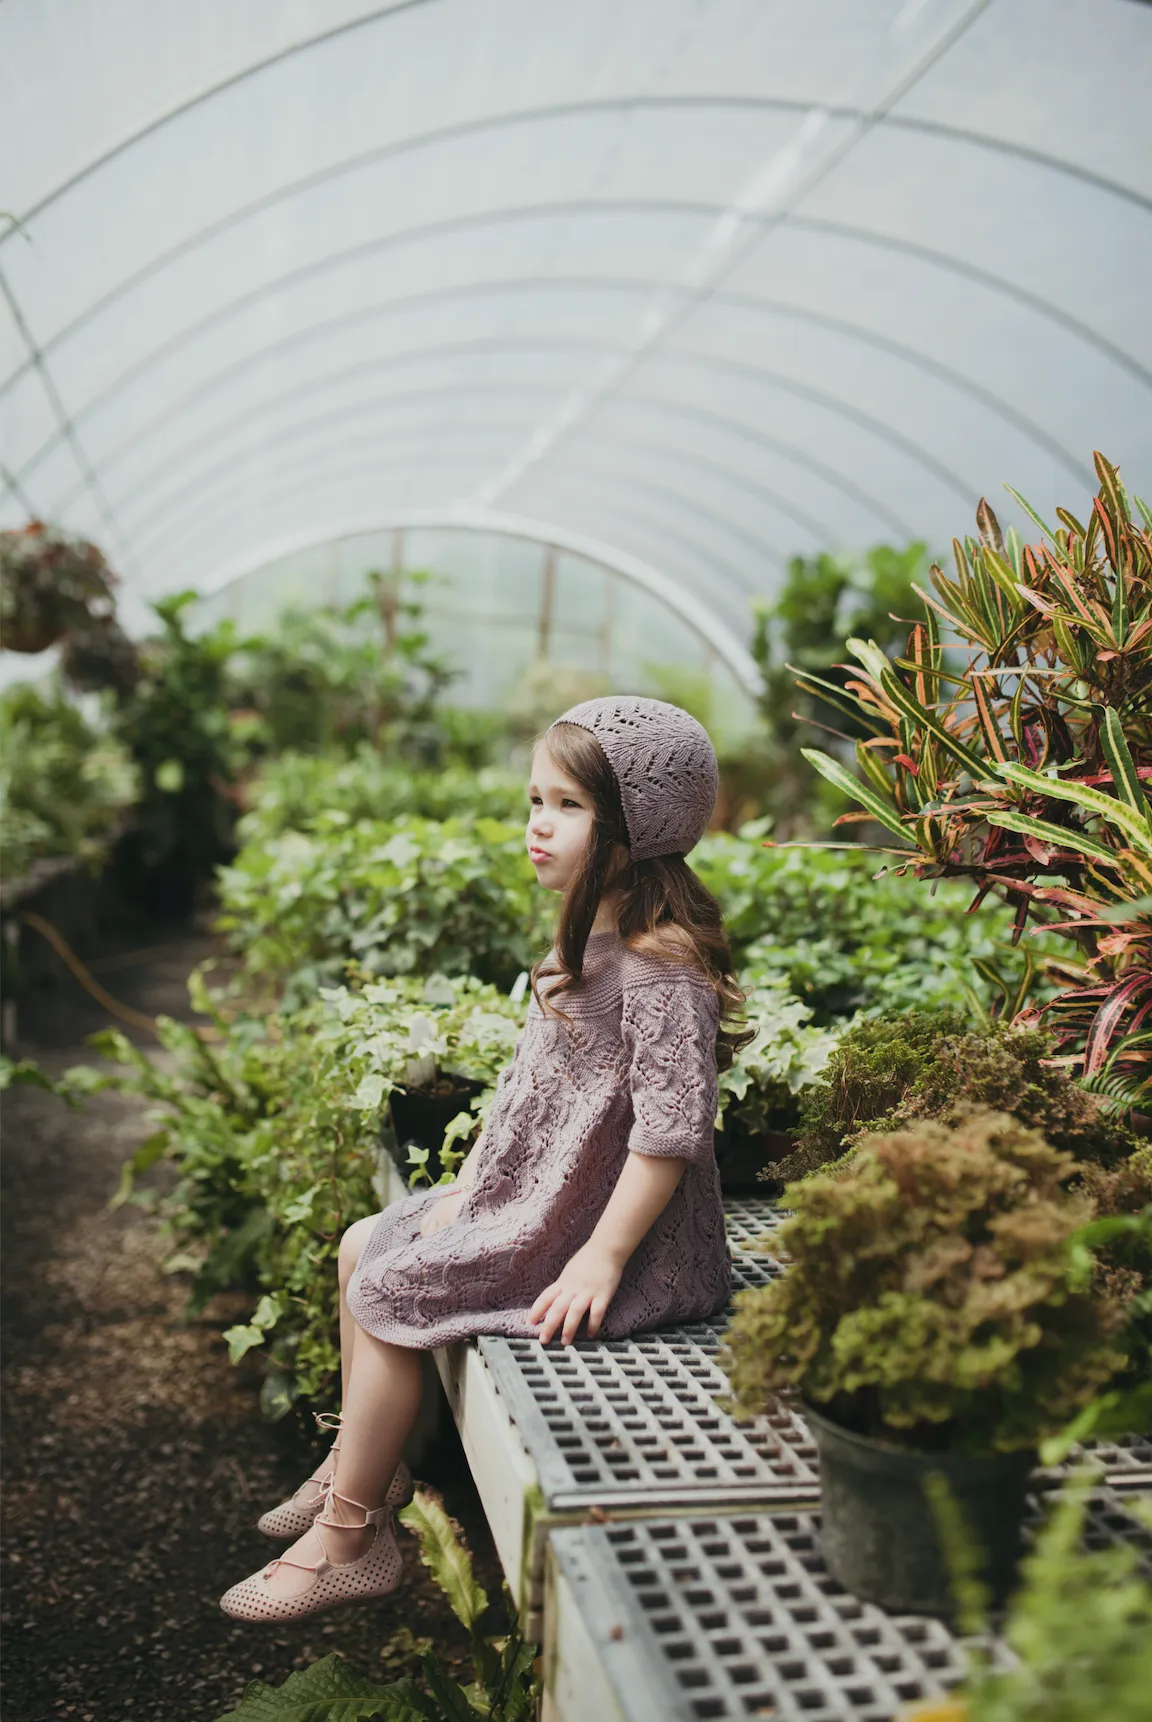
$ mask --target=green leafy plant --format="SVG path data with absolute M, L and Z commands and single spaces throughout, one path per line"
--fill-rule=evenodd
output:
M 263 841 L 291 829 L 306 830 L 320 811 L 341 813 L 351 820 L 386 821 L 407 813 L 434 820 L 465 816 L 487 817 L 515 824 L 527 809 L 523 777 L 502 767 L 449 764 L 437 770 L 419 769 L 361 742 L 349 758 L 339 753 L 311 754 L 290 751 L 265 761 L 246 793 L 251 815 Z
M 755 1038 L 738 1050 L 731 1066 L 719 1075 L 719 1112 L 725 1124 L 752 1136 L 768 1131 L 789 1130 L 795 1123 L 800 1095 L 819 1079 L 838 1041 L 834 1031 L 811 1026 L 812 1009 L 790 995 L 783 981 L 749 987 L 744 1010 L 747 1025 L 755 1030 Z
M 773 1170 L 781 1178 L 798 1177 L 839 1158 L 862 1133 L 898 1130 L 924 1117 L 952 1121 L 965 1108 L 984 1107 L 1008 1113 L 1043 1134 L 1052 1145 L 1084 1159 L 1110 1163 L 1123 1158 L 1137 1146 L 1137 1139 L 1066 1071 L 1047 1062 L 1052 1038 L 1034 1030 L 1012 1029 L 998 1022 L 972 1027 L 958 1012 L 890 1012 L 853 1024 L 838 1041 L 821 1079 L 804 1092 L 795 1153 Z
M 1152 1681 L 1152 1584 L 1140 1569 L 1142 1556 L 1134 1540 L 1096 1549 L 1083 1547 L 1093 1477 L 1082 1475 L 1068 1482 L 1038 1533 L 1032 1551 L 1021 1564 L 1022 1583 L 1012 1599 L 1001 1634 L 1014 1655 L 1011 1667 L 990 1655 L 987 1611 L 982 1597 L 969 1580 L 963 1531 L 942 1501 L 936 1510 L 951 1547 L 957 1587 L 965 1599 L 964 1625 L 969 1673 L 962 1687 L 945 1700 L 931 1700 L 909 1712 L 908 1722 L 1098 1722 L 1144 1722 Z M 1146 1505 L 1136 1503 L 1133 1515 L 1152 1528 Z
M 983 985 L 980 964 L 998 964 L 1018 982 L 1026 972 L 1023 954 L 1007 950 L 1012 927 L 1012 912 L 995 902 L 968 916 L 970 894 L 961 883 L 942 882 L 930 896 L 913 880 L 886 874 L 877 879 L 875 858 L 859 848 L 839 852 L 817 849 L 763 847 L 761 824 L 752 823 L 735 836 L 712 832 L 694 849 L 690 863 L 722 906 L 726 929 L 746 984 L 768 984 L 782 978 L 792 993 L 812 1010 L 816 1027 L 840 1025 L 860 1011 L 871 1015 L 887 1007 L 910 1009 L 974 1004 Z
M 168 908 L 190 908 L 197 886 L 232 849 L 233 783 L 244 756 L 231 732 L 228 713 L 228 665 L 239 641 L 231 622 L 195 636 L 187 630 L 185 613 L 195 601 L 195 593 L 188 591 L 163 599 L 153 606 L 161 625 L 160 633 L 140 643 L 140 677 L 132 693 L 117 709 L 114 728 L 136 762 L 141 775 L 141 801 L 132 836 L 123 856 L 128 885 L 150 899 L 158 896 Z
M 378 1208 L 379 1115 L 392 1087 L 410 1080 L 417 1060 L 440 1060 L 440 1068 L 485 1084 L 472 1109 L 459 1119 L 454 1140 L 481 1127 L 523 1015 L 523 1006 L 470 977 L 415 979 L 327 991 L 297 1012 L 227 1014 L 223 996 L 211 994 L 199 970 L 189 982 L 193 1007 L 209 1018 L 216 1039 L 166 1017 L 157 1020 L 165 1059 L 152 1059 L 115 1030 L 95 1037 L 92 1044 L 125 1072 L 91 1080 L 138 1094 L 150 1103 L 153 1131 L 124 1167 L 119 1199 L 157 1201 L 174 1246 L 169 1266 L 193 1272 L 190 1308 L 197 1311 L 226 1288 L 248 1288 L 257 1296 L 252 1315 L 224 1333 L 234 1363 L 256 1349 L 268 1360 L 261 1398 L 266 1416 L 281 1417 L 299 1396 L 327 1404 L 338 1378 L 336 1253 L 346 1226 Z M 135 1195 L 141 1174 L 162 1158 L 173 1166 L 176 1180 L 162 1197 Z
M 856 727 L 819 690 L 797 693 L 791 670 L 792 665 L 837 682 L 848 636 L 859 634 L 876 639 L 883 650 L 893 652 L 902 644 L 906 630 L 898 618 L 908 615 L 914 602 L 912 584 L 927 566 L 926 546 L 916 542 L 901 550 L 881 545 L 856 558 L 821 553 L 811 558 L 792 557 L 783 586 L 773 600 L 754 605 L 755 624 L 750 649 L 761 671 L 763 690 L 758 702 L 764 727 L 763 740 L 743 773 L 729 765 L 726 788 L 754 797 L 780 838 L 825 830 L 844 803 L 840 793 L 829 794 L 797 745 L 801 734 L 814 728 L 826 728 L 831 717 L 841 730 Z
M 274 754 L 289 750 L 348 751 L 365 742 L 391 755 L 430 765 L 442 763 L 451 740 L 441 722 L 440 697 L 458 673 L 430 649 L 428 632 L 420 626 L 423 610 L 418 590 L 434 577 L 423 570 L 401 573 L 367 573 L 365 593 L 349 606 L 285 610 L 269 632 L 246 639 L 233 665 L 235 703 L 259 719 L 248 735 L 252 745 Z
M 1100 1286 L 1074 1240 L 1092 1212 L 1088 1197 L 1064 1190 L 1075 1162 L 1005 1113 L 974 1112 L 952 1128 L 928 1119 L 891 1135 L 865 1137 L 843 1177 L 821 1174 L 787 1187 L 784 1201 L 795 1211 L 774 1236 L 773 1247 L 790 1257 L 789 1272 L 765 1288 L 739 1294 L 723 1357 L 736 1404 L 744 1414 L 760 1413 L 773 1392 L 798 1392 L 849 1429 L 923 1448 L 985 1451 L 1027 1448 L 1055 1433 L 1125 1367 L 1126 1355 L 1116 1341 L 1125 1319 L 1124 1297 Z
M 434 821 L 407 814 L 390 821 L 352 820 L 340 812 L 317 813 L 306 829 L 267 837 L 259 814 L 249 814 L 239 827 L 244 846 L 233 863 L 218 872 L 221 913 L 218 924 L 241 955 L 245 974 L 283 990 L 288 1009 L 314 994 L 318 986 L 340 980 L 349 960 L 368 972 L 384 975 L 470 972 L 505 989 L 547 943 L 548 910 L 526 854 L 521 829 L 487 818 Z
M 978 901 L 995 892 L 1014 905 L 1017 940 L 1030 923 L 1073 942 L 1075 956 L 1045 964 L 1064 984 L 1048 999 L 1005 984 L 1009 1013 L 1032 1026 L 1041 1018 L 1055 1031 L 1059 1056 L 1121 1104 L 1134 1105 L 1152 1096 L 1152 603 L 1152 512 L 1124 491 L 1114 467 L 1096 454 L 1100 488 L 1086 526 L 1062 508 L 1054 530 L 1017 497 L 1044 537 L 1032 546 L 1006 535 L 984 500 L 976 513 L 980 538 L 954 542 L 955 580 L 932 566 L 933 595 L 923 591 L 924 617 L 910 634 L 906 655 L 893 664 L 875 641 L 847 642 L 861 668 L 845 690 L 805 673 L 799 685 L 831 698 L 871 732 L 855 749 L 860 779 L 824 752 L 805 750 L 810 762 L 863 809 L 840 820 L 876 820 L 909 849 L 901 868 L 922 877 L 966 876 L 978 885 Z M 940 624 L 969 647 L 967 666 L 955 674 L 944 662 Z
M 436 1492 L 421 1487 L 397 1517 L 418 1536 L 422 1559 L 470 1638 L 474 1680 L 465 1686 L 454 1680 L 434 1651 L 423 1653 L 421 1677 L 405 1678 L 382 1687 L 354 1673 L 339 1655 L 331 1655 L 290 1676 L 279 1689 L 257 1680 L 249 1686 L 240 1705 L 219 1722 L 355 1722 L 359 1719 L 380 1718 L 385 1722 L 532 1722 L 540 1696 L 535 1647 L 525 1643 L 515 1624 L 507 1634 L 493 1634 L 485 1627 L 490 1615 L 488 1596 L 475 1577 L 470 1553 Z
M 125 815 L 138 795 L 139 775 L 122 743 L 86 719 L 77 706 L 55 687 L 44 690 L 16 683 L 0 693 L 0 867 L 7 881 L 23 877 L 37 860 L 69 855 L 96 862 L 125 823 Z
M 87 627 L 114 616 L 113 588 L 117 582 L 97 546 L 40 520 L 31 520 L 24 528 L 0 530 L 0 646 L 23 653 L 39 653 L 55 643 L 69 630 Z

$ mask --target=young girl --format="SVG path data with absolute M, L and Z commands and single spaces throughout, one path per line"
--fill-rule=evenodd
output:
M 382 1596 L 396 1588 L 402 1572 L 390 1514 L 411 1488 L 399 1455 L 420 1405 L 421 1351 L 479 1334 L 529 1335 L 570 1345 L 584 1323 L 590 1339 L 708 1317 L 729 1301 L 730 1271 L 713 1137 L 718 1072 L 750 1034 L 721 1026 L 720 1018 L 742 1005 L 718 906 L 683 860 L 705 830 L 717 791 L 717 762 L 705 729 L 678 706 L 622 695 L 585 702 L 562 714 L 533 749 L 526 842 L 539 882 L 562 897 L 556 945 L 532 973 L 532 1001 L 510 1065 L 501 1073 L 487 1123 L 452 1185 L 418 1193 L 347 1230 L 339 1257 L 343 1409 L 331 1454 L 294 1496 L 260 1520 L 267 1534 L 298 1537 L 285 1555 L 225 1593 L 221 1607 L 236 1618 L 286 1621 L 342 1601 Z

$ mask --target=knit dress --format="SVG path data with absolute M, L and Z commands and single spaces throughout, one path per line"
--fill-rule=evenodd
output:
M 499 1076 L 470 1190 L 455 1221 L 422 1238 L 419 1224 L 442 1192 L 413 1194 L 381 1214 L 348 1285 L 347 1304 L 360 1326 L 384 1341 L 422 1350 L 479 1334 L 534 1335 L 528 1315 L 537 1297 L 589 1238 L 615 1187 L 628 1153 L 683 1157 L 687 1163 L 675 1192 L 628 1262 L 599 1332 L 604 1339 L 714 1315 L 729 1301 L 731 1277 L 714 1140 L 717 1088 L 715 1042 L 719 1005 L 714 989 L 700 972 L 684 963 L 630 950 L 614 930 L 589 936 L 581 980 L 556 999 L 570 1024 L 544 1013 L 533 998 L 510 1064 Z M 556 977 L 545 977 L 539 987 L 546 997 Z

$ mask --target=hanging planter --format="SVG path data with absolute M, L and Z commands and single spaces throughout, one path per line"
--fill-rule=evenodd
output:
M 25 528 L 0 532 L 0 647 L 25 654 L 40 653 L 59 641 L 67 632 L 110 620 L 114 611 L 113 576 L 97 546 L 34 519 Z

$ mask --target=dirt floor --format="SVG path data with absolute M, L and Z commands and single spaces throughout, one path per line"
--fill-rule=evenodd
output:
M 252 1528 L 258 1513 L 290 1492 L 311 1468 L 314 1456 L 301 1425 L 268 1426 L 258 1415 L 256 1368 L 231 1369 L 218 1332 L 246 1308 L 220 1300 L 194 1322 L 181 1319 L 187 1286 L 159 1269 L 165 1249 L 154 1220 L 136 1208 L 108 1209 L 121 1163 L 147 1132 L 137 1101 L 103 1094 L 75 1114 L 44 1092 L 20 1087 L 4 1096 L 2 1169 L 4 1522 L 2 1631 L 3 1717 L 9 1722 L 75 1717 L 82 1722 L 213 1722 L 234 1706 L 254 1677 L 276 1685 L 292 1670 L 337 1650 L 365 1675 L 387 1680 L 414 1670 L 421 1641 L 432 1641 L 449 1663 L 467 1670 L 466 1639 L 416 1555 L 415 1541 L 402 1532 L 407 1578 L 397 1597 L 278 1628 L 234 1624 L 216 1606 L 223 1588 L 269 1559 L 276 1549 Z M 113 996 L 145 1012 L 188 1016 L 185 975 L 211 947 L 207 937 L 170 934 L 148 954 L 95 966 Z M 18 1051 L 56 1072 L 93 1058 L 82 1037 L 110 1019 L 69 981 L 21 1010 Z M 419 1477 L 440 1490 L 463 1527 L 490 1596 L 500 1595 L 499 1569 L 467 1467 L 450 1425 L 419 1467 Z

